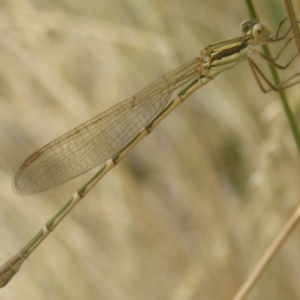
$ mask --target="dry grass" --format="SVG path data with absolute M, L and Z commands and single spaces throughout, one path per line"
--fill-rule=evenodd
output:
M 194 95 L 173 113 L 116 168 L 104 178 L 101 182 L 25 263 L 19 274 L 0 292 L 4 299 L 168 299 L 174 300 L 197 299 L 230 299 L 234 294 L 270 242 L 299 202 L 299 158 L 276 93 L 263 95 L 257 86 L 247 65 L 243 64 L 222 75 Z M 0 195 L 0 261 L 4 261 L 20 249 L 91 174 L 86 175 L 53 190 L 23 199 L 12 193 L 11 182 L 14 172 L 26 157 L 41 146 L 112 105 L 130 96 L 160 75 L 193 58 L 200 49 L 212 43 L 239 35 L 238 24 L 249 16 L 243 2 L 213 1 L 128 1 L 113 0 L 83 1 L 3 0 L 0 4 L 0 141 L 1 148 L 0 169 L 1 188 Z M 300 246 L 297 228 L 279 254 L 249 299 L 299 299 Z M 273 30 L 284 15 L 283 4 L 265 0 L 263 4 L 255 3 L 260 16 Z M 299 115 L 298 86 L 287 91 L 294 114 Z

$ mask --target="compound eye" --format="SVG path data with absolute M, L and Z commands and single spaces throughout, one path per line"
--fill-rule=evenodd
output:
M 263 25 L 259 23 L 255 25 L 254 24 L 253 30 L 253 34 L 254 38 L 259 38 L 262 34 L 264 30 L 263 26 L 261 26 Z
M 252 26 L 252 22 L 248 20 L 244 21 L 243 21 L 240 26 L 240 28 L 243 34 L 247 34 L 250 30 L 251 32 Z
M 267 40 L 271 33 L 269 29 L 267 27 L 260 23 L 258 23 L 253 26 L 252 33 L 254 39 L 259 42 L 263 42 L 263 41 Z

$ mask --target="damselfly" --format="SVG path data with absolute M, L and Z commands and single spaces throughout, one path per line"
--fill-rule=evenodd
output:
M 250 56 L 258 55 L 268 63 L 279 69 L 286 69 L 297 55 L 293 56 L 284 66 L 278 63 L 278 58 L 292 40 L 288 35 L 292 27 L 281 37 L 279 33 L 284 21 L 280 23 L 276 34 L 271 38 L 269 28 L 259 22 L 253 21 L 244 21 L 241 25 L 241 36 L 236 38 L 211 45 L 200 51 L 197 57 L 180 67 L 162 76 L 132 97 L 114 106 L 48 144 L 28 157 L 16 173 L 13 184 L 15 191 L 23 195 L 29 195 L 49 189 L 61 184 L 101 164 L 101 169 L 81 188 L 70 199 L 58 212 L 21 251 L 5 263 L 0 269 L 0 286 L 5 286 L 17 272 L 25 260 L 59 223 L 108 171 L 118 164 L 125 155 L 157 126 L 169 113 L 195 91 L 213 79 L 223 71 L 231 68 L 240 62 L 248 61 L 260 88 L 265 92 L 272 90 L 281 90 L 296 84 L 300 81 L 298 73 L 277 85 L 273 85 L 264 75 L 259 67 Z M 276 58 L 266 56 L 254 48 L 258 45 L 276 42 L 285 40 L 282 50 Z M 180 87 L 184 87 L 175 98 L 171 100 L 172 93 Z

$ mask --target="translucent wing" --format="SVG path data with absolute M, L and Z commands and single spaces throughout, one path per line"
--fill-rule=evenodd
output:
M 138 133 L 158 115 L 168 103 L 171 95 L 174 90 L 189 82 L 200 75 L 197 69 L 199 59 L 196 58 L 186 64 L 162 76 L 142 90 L 134 96 L 122 102 L 103 112 L 74 129 L 51 142 L 28 157 L 16 173 L 13 183 L 14 190 L 18 193 L 25 195 L 37 193 L 59 185 L 87 171 L 111 158 L 132 141 Z

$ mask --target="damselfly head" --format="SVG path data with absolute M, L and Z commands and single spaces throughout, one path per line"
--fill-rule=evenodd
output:
M 240 26 L 241 30 L 244 36 L 245 35 L 249 37 L 248 43 L 251 39 L 251 44 L 253 45 L 257 45 L 261 43 L 266 42 L 270 36 L 271 32 L 266 26 L 261 23 L 257 21 L 252 21 L 246 20 L 248 21 L 243 21 Z

